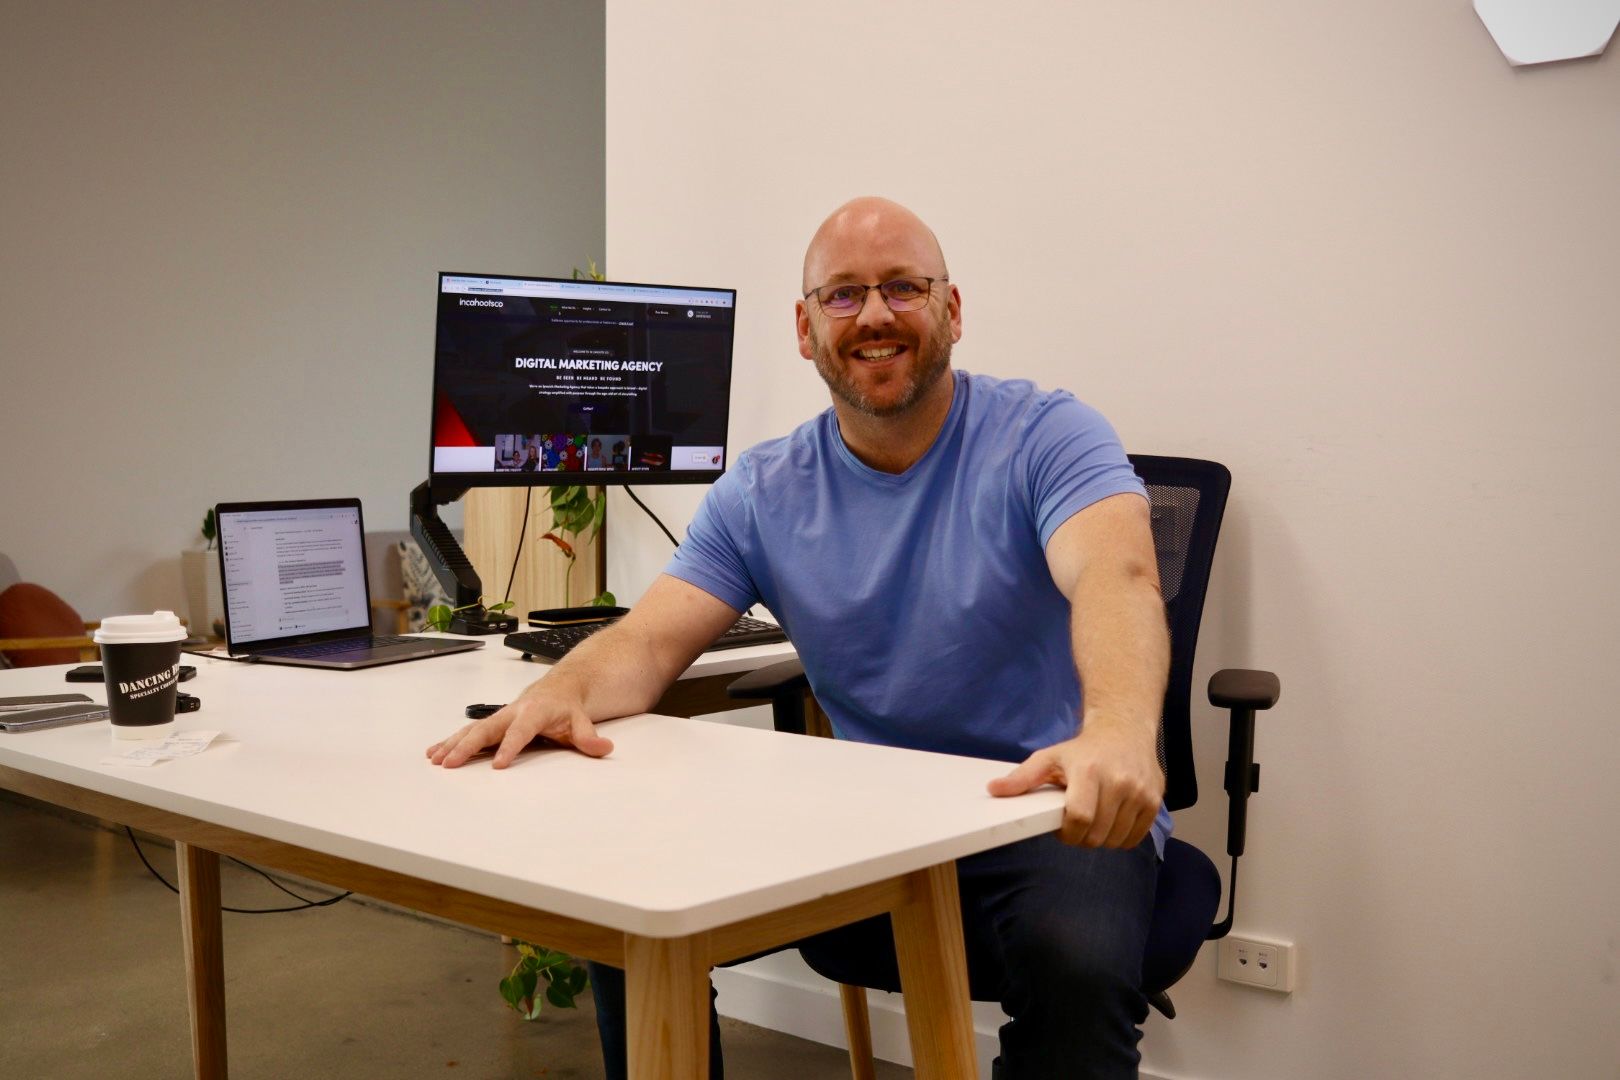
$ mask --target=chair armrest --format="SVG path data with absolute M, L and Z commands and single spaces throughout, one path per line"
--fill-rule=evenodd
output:
M 801 661 L 796 659 L 777 663 L 758 669 L 738 678 L 727 686 L 726 693 L 731 699 L 775 699 L 787 695 L 795 695 L 807 689 L 809 684 Z
M 1280 681 L 1274 673 L 1268 671 L 1239 669 L 1224 669 L 1214 674 L 1209 681 L 1208 693 L 1211 704 L 1223 708 L 1245 708 L 1263 710 L 1273 707 L 1280 698 Z
M 25 654 L 31 651 L 54 651 L 72 649 L 77 651 L 79 662 L 93 662 L 99 660 L 99 647 L 90 635 L 76 637 L 68 636 L 0 639 L 0 653 L 11 652 Z M 32 666 L 29 662 L 14 658 L 14 666 Z M 47 657 L 45 662 L 54 662 Z M 43 662 L 36 659 L 33 663 Z
M 58 636 L 49 637 L 5 638 L 0 640 L 0 651 L 53 650 L 72 648 L 79 649 L 89 649 L 98 647 L 91 636 Z
M 1280 698 L 1280 680 L 1273 672 L 1259 670 L 1223 669 L 1211 677 L 1208 688 L 1210 704 L 1229 710 L 1229 740 L 1223 787 L 1228 796 L 1227 854 L 1232 858 L 1227 913 L 1224 919 L 1211 928 L 1208 937 L 1212 940 L 1225 936 L 1232 927 L 1235 909 L 1237 862 L 1244 852 L 1246 841 L 1246 809 L 1248 797 L 1259 790 L 1260 766 L 1254 760 L 1255 712 L 1273 707 Z

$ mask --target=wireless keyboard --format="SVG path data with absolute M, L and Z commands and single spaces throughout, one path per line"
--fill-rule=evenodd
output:
M 537 656 L 552 660 L 560 659 L 589 636 L 616 621 L 611 619 L 597 622 L 557 626 L 510 634 L 504 638 L 505 646 L 522 652 L 526 657 Z M 707 648 L 712 650 L 784 642 L 788 637 L 778 626 L 743 615 Z

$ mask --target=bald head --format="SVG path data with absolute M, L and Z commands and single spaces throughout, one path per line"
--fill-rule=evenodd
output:
M 825 284 L 836 277 L 853 280 L 875 274 L 870 284 L 901 274 L 919 274 L 931 277 L 946 277 L 947 271 L 941 246 L 932 230 L 914 212 L 888 199 L 866 195 L 843 204 L 824 221 L 813 236 L 805 254 L 802 291 Z

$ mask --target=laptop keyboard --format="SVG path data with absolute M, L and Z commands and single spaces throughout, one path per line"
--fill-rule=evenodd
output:
M 607 626 L 614 620 L 552 627 L 506 635 L 504 644 L 527 655 L 538 656 L 553 660 L 560 659 L 586 638 Z M 742 616 L 707 648 L 713 650 L 783 642 L 787 641 L 787 635 L 776 625 L 747 616 Z
M 316 659 L 337 654 L 361 651 L 372 651 L 381 647 L 411 643 L 414 639 L 404 636 L 388 635 L 368 638 L 341 639 L 330 641 L 263 651 L 260 655 L 266 655 L 299 659 Z

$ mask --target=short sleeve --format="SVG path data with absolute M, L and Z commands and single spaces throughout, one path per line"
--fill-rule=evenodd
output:
M 738 611 L 745 611 L 761 599 L 737 538 L 746 522 L 742 510 L 740 485 L 733 479 L 738 474 L 734 471 L 727 474 L 708 491 L 687 531 L 687 537 L 679 546 L 663 572 L 700 588 Z
M 1062 390 L 1048 394 L 1031 410 L 1022 447 L 1028 493 L 1042 547 L 1069 517 L 1106 497 L 1127 492 L 1147 496 L 1145 487 L 1135 473 L 1111 424 L 1098 412 Z

